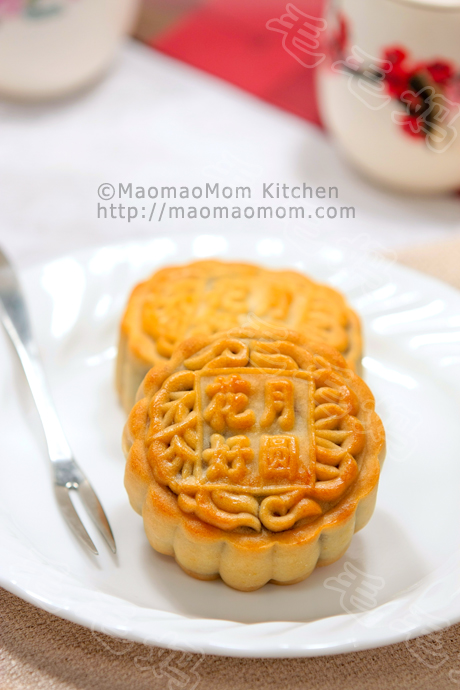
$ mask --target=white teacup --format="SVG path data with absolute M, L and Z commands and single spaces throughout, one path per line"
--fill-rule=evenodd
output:
M 0 0 L 0 96 L 24 99 L 38 99 L 58 97 L 77 90 L 98 77 L 109 64 L 121 40 L 129 31 L 138 6 L 138 0 Z
M 322 62 L 317 74 L 318 98 L 324 122 L 350 160 L 366 174 L 387 185 L 400 190 L 420 192 L 441 192 L 460 189 L 460 0 L 331 0 L 329 7 L 324 45 L 327 59 Z

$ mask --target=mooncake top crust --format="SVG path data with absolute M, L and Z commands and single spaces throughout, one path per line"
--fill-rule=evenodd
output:
M 208 529 L 249 536 L 272 535 L 307 526 L 332 514 L 336 522 L 349 515 L 350 506 L 357 497 L 370 493 L 378 481 L 378 457 L 384 442 L 384 429 L 374 410 L 374 399 L 366 384 L 349 369 L 340 354 L 326 345 L 310 341 L 303 335 L 285 330 L 241 328 L 214 337 L 196 336 L 183 343 L 167 364 L 152 369 L 146 377 L 125 429 L 124 445 L 128 458 L 128 487 L 146 494 L 150 480 L 174 496 L 182 516 L 194 516 Z
M 169 360 L 177 347 L 184 339 L 198 335 L 212 335 L 256 322 L 260 325 L 282 326 L 302 333 L 310 339 L 323 342 L 339 350 L 352 368 L 356 370 L 360 362 L 362 346 L 359 319 L 339 292 L 328 286 L 322 285 L 295 271 L 283 270 L 277 271 L 250 264 L 209 260 L 161 269 L 148 280 L 138 285 L 132 293 L 121 326 L 122 335 L 126 340 L 129 353 L 149 367 Z

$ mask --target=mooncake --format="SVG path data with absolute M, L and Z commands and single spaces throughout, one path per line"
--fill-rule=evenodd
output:
M 296 583 L 308 577 L 315 567 L 330 564 L 343 556 L 355 532 L 365 526 L 373 512 L 385 443 L 384 428 L 374 409 L 374 397 L 366 384 L 351 370 L 337 350 L 298 333 L 278 328 L 238 328 L 212 336 L 195 336 L 181 343 L 167 361 L 152 368 L 146 375 L 124 430 L 123 445 L 126 457 L 125 486 L 132 506 L 143 518 L 146 535 L 154 550 L 174 557 L 185 572 L 204 581 L 220 577 L 228 585 L 242 591 L 252 591 L 270 582 L 281 584 Z
M 340 350 L 350 367 L 359 372 L 362 348 L 360 323 L 358 317 L 340 293 L 332 288 L 315 282 L 303 275 L 292 271 L 276 271 L 249 264 L 223 262 L 212 260 L 165 268 L 157 272 L 148 280 L 136 286 L 131 295 L 121 324 L 117 365 L 117 387 L 124 409 L 129 412 L 135 400 L 137 389 L 148 370 L 152 367 L 169 361 L 179 343 L 195 335 L 210 335 L 253 323 L 284 327 L 301 332 L 310 339 L 326 343 Z

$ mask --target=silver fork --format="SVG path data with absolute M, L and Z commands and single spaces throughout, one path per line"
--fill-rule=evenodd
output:
M 77 492 L 92 519 L 112 550 L 116 554 L 116 545 L 110 525 L 100 502 L 90 483 L 74 459 L 51 398 L 37 347 L 33 337 L 30 320 L 17 275 L 12 265 L 0 249 L 0 318 L 19 356 L 43 426 L 53 473 L 55 493 L 61 511 L 74 533 L 94 554 L 98 555 L 98 551 L 80 519 L 70 497 L 71 490 Z

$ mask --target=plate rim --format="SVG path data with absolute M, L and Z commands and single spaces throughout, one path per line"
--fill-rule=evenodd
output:
M 365 620 L 368 613 L 372 616 L 389 607 L 395 611 L 398 605 L 404 609 L 410 592 L 426 580 L 429 592 L 434 571 L 391 600 L 364 614 L 340 614 L 307 622 L 273 621 L 254 623 L 242 623 L 229 620 L 198 618 L 140 606 L 118 596 L 92 589 L 86 585 L 79 587 L 88 593 L 96 591 L 103 601 L 114 602 L 135 610 L 138 615 L 142 612 L 150 612 L 150 622 L 159 620 L 179 623 L 171 636 L 162 637 L 147 630 L 142 634 L 124 621 L 121 627 L 110 620 L 110 616 L 97 620 L 88 613 L 82 613 L 71 609 L 65 596 L 56 596 L 54 604 L 48 603 L 38 585 L 35 591 L 8 574 L 8 566 L 4 570 L 0 561 L 0 586 L 22 599 L 53 614 L 85 627 L 117 637 L 176 650 L 241 658 L 291 658 L 335 655 L 385 646 L 414 638 L 426 632 L 426 623 L 420 621 L 407 630 L 380 630 L 380 636 L 375 640 L 372 634 L 362 635 L 363 630 L 370 633 Z M 20 271 L 20 277 L 42 270 L 48 265 L 70 258 L 86 263 L 95 252 L 106 249 L 120 249 L 128 247 L 144 247 L 159 239 L 173 238 L 177 241 L 182 238 L 191 243 L 197 234 L 172 231 L 147 239 L 133 239 L 129 241 L 97 244 L 29 265 Z M 382 258 L 382 262 L 396 278 L 414 280 L 426 288 L 430 285 L 436 289 L 437 296 L 443 296 L 460 304 L 460 290 L 438 279 L 406 266 Z M 329 625 L 346 626 L 348 639 L 321 645 L 311 643 L 307 633 L 305 644 L 292 643 L 293 631 L 314 631 L 325 626 L 324 621 Z M 456 600 L 439 609 L 446 615 L 444 628 L 460 621 L 460 593 Z M 460 552 L 450 559 L 453 574 L 460 572 Z M 275 232 L 263 233 L 252 232 L 254 238 L 280 238 Z M 271 643 L 262 649 L 257 642 L 258 637 L 263 641 L 271 638 Z M 199 644 L 190 644 L 190 636 L 194 625 L 193 634 L 199 637 Z M 174 256 L 168 257 L 160 265 L 174 264 Z M 226 233 L 219 231 L 208 234 L 218 237 L 225 237 Z M 232 630 L 233 645 L 224 638 Z M 204 637 L 195 626 L 204 628 L 208 631 Z M 351 630 L 355 630 L 355 637 L 350 637 Z M 0 520 L 0 538 L 3 529 Z M 214 639 L 207 639 L 211 634 L 211 629 Z M 237 230 L 231 236 L 239 235 Z M 223 640 L 216 639 L 223 636 Z

